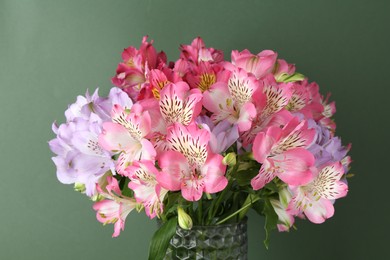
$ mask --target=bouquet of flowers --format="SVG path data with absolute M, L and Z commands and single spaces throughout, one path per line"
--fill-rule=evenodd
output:
M 334 215 L 334 200 L 346 196 L 348 189 L 346 178 L 351 160 L 347 154 L 351 145 L 343 146 L 339 137 L 335 136 L 335 123 L 332 119 L 336 104 L 320 94 L 318 85 L 295 71 L 295 66 L 277 58 L 277 53 L 268 49 L 253 55 L 249 50 L 231 52 L 231 61 L 225 61 L 222 51 L 206 47 L 202 39 L 198 37 L 190 44 L 180 46 L 180 58 L 175 62 L 168 62 L 164 52 L 158 52 L 145 36 L 139 48 L 129 47 L 124 50 L 112 82 L 114 86 L 107 97 L 99 97 L 97 89 L 92 95 L 88 92 L 65 110 L 66 122 L 59 125 L 53 123 L 53 130 L 57 137 L 48 143 L 56 156 L 52 158 L 57 168 L 57 177 L 63 184 L 74 184 L 75 190 L 83 193 L 94 201 L 93 206 L 98 222 L 114 224 L 114 238 L 124 229 L 126 218 L 131 211 L 143 212 L 150 218 L 160 218 L 162 232 L 156 232 L 152 242 L 166 245 L 159 249 L 163 251 L 177 224 L 184 229 L 191 229 L 193 225 L 214 225 L 241 221 L 251 207 L 266 218 L 266 241 L 267 246 L 269 230 L 276 228 L 280 231 L 288 231 L 294 224 L 294 218 L 305 218 L 314 223 L 321 223 Z

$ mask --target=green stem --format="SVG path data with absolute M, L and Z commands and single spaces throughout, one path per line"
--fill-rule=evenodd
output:
M 242 211 L 248 208 L 255 202 L 261 198 L 259 197 L 257 197 L 253 199 L 252 202 L 246 205 L 245 205 L 241 208 L 235 212 L 223 219 L 217 222 L 216 225 L 217 225 L 221 224 L 238 214 Z
M 201 198 L 198 202 L 198 207 L 197 211 L 198 215 L 198 223 L 199 225 L 203 225 L 202 215 L 203 211 L 202 213 L 203 209 L 203 198 Z
M 235 172 L 237 171 L 239 164 L 237 164 L 233 166 L 235 167 L 229 169 L 226 174 L 226 178 L 228 179 L 228 184 L 225 188 L 219 195 L 211 204 L 208 216 L 208 224 L 210 224 L 212 220 L 215 216 L 217 212 L 218 208 L 221 203 L 227 192 L 229 192 L 233 182 L 231 179 L 231 175 Z

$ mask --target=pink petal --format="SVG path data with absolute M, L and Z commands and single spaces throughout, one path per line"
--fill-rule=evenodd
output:
M 203 192 L 203 188 L 204 184 L 203 181 L 194 179 L 187 179 L 189 180 L 184 180 L 181 185 L 181 191 L 182 195 L 186 200 L 191 201 L 198 201 L 202 196 Z
M 208 193 L 215 193 L 220 191 L 224 189 L 226 186 L 228 182 L 226 177 L 225 176 L 226 167 L 227 166 L 222 163 L 223 158 L 221 155 L 217 154 L 209 154 L 209 155 L 204 165 L 201 170 L 203 176 L 206 176 L 204 177 L 205 187 L 205 191 Z
M 121 151 L 133 146 L 137 141 L 133 139 L 126 128 L 121 125 L 114 123 L 110 122 L 107 122 L 103 123 L 103 130 L 102 134 L 99 135 L 99 145 L 105 149 L 111 151 Z
M 253 103 L 247 102 L 249 103 L 245 103 L 240 109 L 240 112 L 239 117 L 236 123 L 240 132 L 243 132 L 249 130 L 252 124 L 252 121 L 253 119 L 256 115 L 256 109 Z
M 321 198 L 319 201 L 313 200 L 311 204 L 307 206 L 304 212 L 307 218 L 312 222 L 317 224 L 321 224 L 322 223 L 327 219 L 333 216 L 334 214 L 334 208 L 332 202 L 326 199 Z
M 276 176 L 275 172 L 270 170 L 269 169 L 268 165 L 270 164 L 266 161 L 261 167 L 259 171 L 259 174 L 252 179 L 251 181 L 251 185 L 254 190 L 258 190 L 262 188 L 268 183 L 273 180 Z
M 253 147 L 252 149 L 254 158 L 260 163 L 263 163 L 265 159 L 269 156 L 271 150 L 276 141 L 278 141 L 282 131 L 279 127 L 270 127 L 265 134 L 263 131 L 257 134 L 253 143 Z
M 172 191 L 177 191 L 181 189 L 181 181 L 183 173 L 189 174 L 190 170 L 187 160 L 182 154 L 176 151 L 168 151 L 162 153 L 159 157 L 158 161 L 162 171 L 157 174 L 157 180 L 160 185 L 165 188 Z
M 294 186 L 298 186 L 306 184 L 313 179 L 311 167 L 313 167 L 315 159 L 313 155 L 308 151 L 302 148 L 294 148 L 296 149 L 288 150 L 281 154 L 269 158 L 270 162 L 272 160 L 273 166 L 279 169 L 278 176 L 281 180 L 290 185 Z

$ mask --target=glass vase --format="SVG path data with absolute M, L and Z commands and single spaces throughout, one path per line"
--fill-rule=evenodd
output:
M 176 233 L 172 238 L 165 257 L 166 260 L 177 259 L 206 259 L 215 260 L 219 259 L 228 260 L 247 260 L 247 254 L 248 243 L 247 234 L 247 218 L 238 223 L 217 225 L 218 226 L 195 226 L 190 230 L 183 229 L 178 226 L 176 230 Z

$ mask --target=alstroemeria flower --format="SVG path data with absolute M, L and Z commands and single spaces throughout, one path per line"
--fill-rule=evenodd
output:
M 311 182 L 303 186 L 294 187 L 292 190 L 294 195 L 288 207 L 288 212 L 296 215 L 302 213 L 313 223 L 322 223 L 327 219 L 333 216 L 334 212 L 333 202 L 336 199 L 346 196 L 348 190 L 348 186 L 344 181 L 340 180 L 344 174 L 343 166 L 340 162 L 336 162 L 319 169 L 314 178 Z
M 217 80 L 217 74 L 214 70 L 212 66 L 209 62 L 200 62 L 199 65 L 192 70 L 186 75 L 186 79 L 191 87 L 191 88 L 195 88 L 199 89 L 203 92 L 209 89 Z
M 258 175 L 252 179 L 251 184 L 253 189 L 257 190 L 263 187 L 277 176 L 283 181 L 290 185 L 302 185 L 307 183 L 311 180 L 312 176 L 311 168 L 314 164 L 314 157 L 310 152 L 305 149 L 312 143 L 315 133 L 315 129 L 308 129 L 308 125 L 306 121 L 299 122 L 299 118 L 294 118 L 282 129 L 278 127 L 274 126 L 269 127 L 266 132 L 260 132 L 256 137 L 253 144 L 253 155 L 256 161 L 262 164 Z
M 291 113 L 285 109 L 292 95 L 291 83 L 277 83 L 272 75 L 266 77 L 263 81 L 264 85 L 253 93 L 253 102 L 256 109 L 256 116 L 253 118 L 251 128 L 242 135 L 243 146 L 245 147 L 252 143 L 256 135 L 261 131 L 271 126 L 285 126 L 293 117 Z
M 247 72 L 252 74 L 258 79 L 272 72 L 277 58 L 277 53 L 270 50 L 265 50 L 261 52 L 256 55 L 252 54 L 249 50 L 244 50 L 241 52 L 234 50 L 231 55 L 232 64 L 238 67 L 243 69 Z
M 226 166 L 222 164 L 223 157 L 218 154 L 214 154 L 208 151 L 209 132 L 204 129 L 198 129 L 196 125 L 191 125 L 187 127 L 175 123 L 169 130 L 167 139 L 170 144 L 172 150 L 162 153 L 158 159 L 159 165 L 162 170 L 158 173 L 157 178 L 162 187 L 172 191 L 177 191 L 181 190 L 182 195 L 186 200 L 193 201 L 198 201 L 204 192 L 209 193 L 215 193 L 220 191 L 226 187 L 227 181 L 225 174 Z
M 250 76 L 242 69 L 237 69 L 232 72 L 227 84 L 224 82 L 218 82 L 212 85 L 209 90 L 204 92 L 203 104 L 206 109 L 213 113 L 211 118 L 215 123 L 225 120 L 233 124 L 237 124 L 238 128 L 240 132 L 250 129 L 252 120 L 256 114 L 256 109 L 252 101 L 252 96 L 253 94 L 259 86 L 259 84 L 254 78 Z
M 148 111 L 143 111 L 142 105 L 136 104 L 132 106 L 130 111 L 118 105 L 114 106 L 112 117 L 113 122 L 105 122 L 103 125 L 103 132 L 99 136 L 99 144 L 106 150 L 114 152 L 121 152 L 116 167 L 118 173 L 125 174 L 125 169 L 134 161 L 144 159 L 149 160 L 153 160 L 156 154 L 156 152 L 151 142 L 145 138 L 150 133 L 151 121 Z
M 203 38 L 197 37 L 192 41 L 191 45 L 181 45 L 181 52 L 180 57 L 185 60 L 189 61 L 192 64 L 197 65 L 199 62 L 204 61 L 213 62 L 217 63 L 223 61 L 223 55 L 222 51 L 214 49 L 215 48 L 206 48 L 206 47 L 202 39 Z
M 114 161 L 111 157 L 113 153 L 103 150 L 98 143 L 98 137 L 102 130 L 102 126 L 103 122 L 110 120 L 109 116 L 113 103 L 117 103 L 130 106 L 133 104 L 130 99 L 120 88 L 112 88 L 108 97 L 104 98 L 98 96 L 97 90 L 90 96 L 88 90 L 85 96 L 78 96 L 77 101 L 69 106 L 65 113 L 67 122 L 58 126 L 53 123 L 53 132 L 58 136 L 49 142 L 50 149 L 58 156 L 52 158 L 57 168 L 57 176 L 60 181 L 67 184 L 78 183 L 85 185 L 85 194 L 90 197 L 96 194 L 96 184 L 106 171 L 114 171 Z
M 156 49 L 153 46 L 153 41 L 147 43 L 147 36 L 144 36 L 139 50 L 131 46 L 127 48 L 123 51 L 122 56 L 123 62 L 119 64 L 116 71 L 116 75 L 112 79 L 112 83 L 117 86 L 124 90 L 133 100 L 137 100 L 140 93 L 146 81 L 146 77 L 147 73 L 150 69 L 154 69 L 159 66 L 163 66 L 166 62 L 166 56 L 164 52 L 157 53 Z
M 163 211 L 163 201 L 165 196 L 168 191 L 160 186 L 156 179 L 158 172 L 152 161 L 135 161 L 132 165 L 126 168 L 126 172 L 131 181 L 129 182 L 128 187 L 134 191 L 134 195 L 137 201 L 138 202 L 143 204 L 145 208 L 145 212 L 151 219 L 155 217 L 160 215 Z
M 119 232 L 124 230 L 125 222 L 127 215 L 138 205 L 134 199 L 123 196 L 119 187 L 117 180 L 111 176 L 108 176 L 107 179 L 108 184 L 104 187 L 97 186 L 100 195 L 104 197 L 105 199 L 94 203 L 93 208 L 97 212 L 96 217 L 98 221 L 104 224 L 114 224 L 114 232 L 112 237 L 116 237 L 121 233 Z
M 184 125 L 189 125 L 193 120 L 201 111 L 201 105 L 202 95 L 199 89 L 190 89 L 187 83 L 183 82 L 176 82 L 175 84 L 171 83 L 164 87 L 160 92 L 160 98 L 159 105 L 161 114 L 165 121 L 168 126 L 173 123 L 180 123 Z
M 220 154 L 224 152 L 232 145 L 237 141 L 239 137 L 239 133 L 237 125 L 233 125 L 226 120 L 224 120 L 215 125 L 209 117 L 205 116 L 199 116 L 196 122 L 206 129 L 210 132 L 210 138 L 209 145 L 212 152 Z

